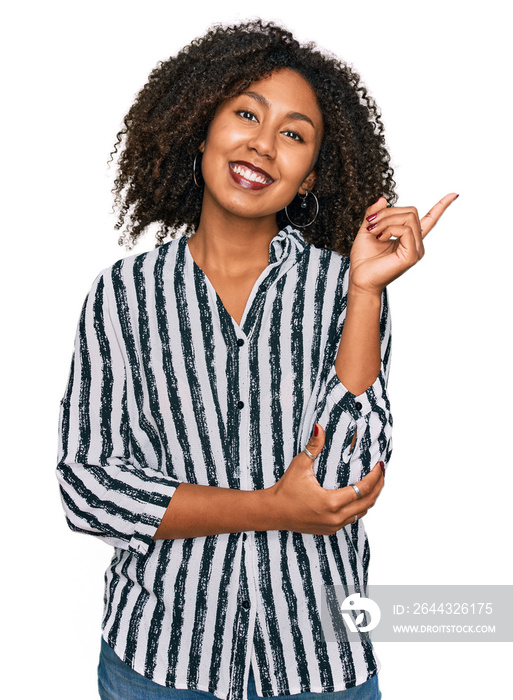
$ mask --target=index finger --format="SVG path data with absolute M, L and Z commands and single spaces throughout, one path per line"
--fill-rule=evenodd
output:
M 452 193 L 445 196 L 436 204 L 430 210 L 420 221 L 422 237 L 423 238 L 429 233 L 436 224 L 442 215 L 452 202 L 454 202 L 459 196 L 460 194 Z

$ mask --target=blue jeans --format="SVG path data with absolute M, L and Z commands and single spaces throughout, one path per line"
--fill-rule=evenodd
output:
M 159 685 L 134 671 L 118 657 L 102 637 L 101 644 L 100 660 L 98 668 L 98 681 L 99 693 L 101 700 L 215 700 L 216 696 L 209 692 L 190 689 L 176 689 Z M 355 687 L 342 691 L 323 693 L 313 693 L 309 692 L 286 696 L 274 696 L 286 700 L 380 700 L 381 696 L 378 686 L 378 678 L 376 674 L 368 681 Z M 262 700 L 261 696 L 257 696 L 253 674 L 250 669 L 248 688 L 248 700 Z

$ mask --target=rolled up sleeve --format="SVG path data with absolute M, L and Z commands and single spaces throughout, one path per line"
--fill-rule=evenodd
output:
M 324 428 L 326 435 L 325 447 L 317 461 L 317 479 L 327 488 L 338 488 L 362 479 L 380 460 L 387 466 L 392 453 L 392 430 L 393 422 L 387 390 L 391 344 L 390 321 L 386 292 L 385 290 L 382 300 L 380 329 L 381 345 L 381 367 L 380 372 L 373 384 L 362 394 L 356 395 L 347 390 L 338 377 L 334 366 L 329 370 L 324 391 L 317 408 L 317 421 Z

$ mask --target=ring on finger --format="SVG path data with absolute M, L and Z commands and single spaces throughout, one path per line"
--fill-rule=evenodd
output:
M 307 456 L 313 460 L 317 459 L 316 458 L 308 449 L 306 446 L 303 451 Z
M 358 499 L 360 499 L 363 497 L 358 487 L 354 484 L 350 484 L 350 485 L 355 491 Z

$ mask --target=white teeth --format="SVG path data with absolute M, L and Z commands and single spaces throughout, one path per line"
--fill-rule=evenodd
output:
M 245 179 L 263 184 L 268 184 L 273 181 L 271 178 L 267 178 L 261 174 L 254 171 L 246 167 L 236 163 L 230 165 L 231 169 L 237 174 L 238 174 L 245 178 Z

